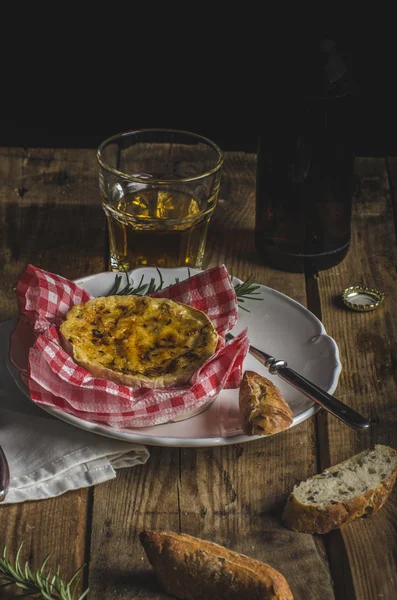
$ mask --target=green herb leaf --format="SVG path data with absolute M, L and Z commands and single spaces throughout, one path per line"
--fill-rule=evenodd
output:
M 25 597 L 40 598 L 47 600 L 81 600 L 86 597 L 88 593 L 88 588 L 78 599 L 76 596 L 76 591 L 79 581 L 79 576 L 84 566 L 77 570 L 73 575 L 70 580 L 65 581 L 61 578 L 59 566 L 55 572 L 45 569 L 50 556 L 48 555 L 37 570 L 32 571 L 27 561 L 22 568 L 19 560 L 23 544 L 20 544 L 13 562 L 7 556 L 7 549 L 5 546 L 0 561 L 0 581 L 6 582 L 0 584 L 0 588 L 10 585 L 15 585 L 25 592 L 14 597 L 19 598 Z
M 157 270 L 160 278 L 160 282 L 157 286 L 153 277 L 147 285 L 143 283 L 144 278 L 144 274 L 143 274 L 139 283 L 135 288 L 130 281 L 128 271 L 123 268 L 127 282 L 124 287 L 121 287 L 122 275 L 115 275 L 115 281 L 111 289 L 106 296 L 117 295 L 147 295 L 159 291 L 163 288 L 164 283 L 162 275 L 158 268 Z
M 263 300 L 263 298 L 254 297 L 257 295 L 260 295 L 260 285 L 252 283 L 252 275 L 250 275 L 244 282 L 240 284 L 236 284 L 234 287 L 236 295 L 239 301 L 244 302 L 244 299 L 257 300 Z
M 139 284 L 135 287 L 131 284 L 128 273 L 125 269 L 124 271 L 127 281 L 126 285 L 121 287 L 122 275 L 116 275 L 114 284 L 107 295 L 148 295 L 163 289 L 164 281 L 160 270 L 156 268 L 160 278 L 160 282 L 157 286 L 153 277 L 148 284 L 144 283 L 144 275 L 142 275 Z M 260 295 L 260 285 L 252 283 L 252 274 L 243 283 L 234 285 L 235 291 L 240 308 L 246 312 L 250 312 L 248 309 L 242 306 L 245 300 L 263 300 L 263 298 L 255 296 Z M 188 278 L 191 278 L 191 272 L 188 267 Z M 179 284 L 179 278 L 175 278 L 175 282 Z

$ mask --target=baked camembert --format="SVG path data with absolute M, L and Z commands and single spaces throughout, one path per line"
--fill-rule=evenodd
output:
M 70 310 L 60 328 L 62 345 L 75 361 L 93 375 L 121 384 L 132 386 L 147 386 L 153 388 L 163 388 L 180 385 L 188 382 L 194 373 L 216 350 L 218 335 L 207 315 L 203 312 L 178 302 L 163 298 L 155 298 L 135 296 L 110 296 L 96 298 L 80 305 L 76 305 Z

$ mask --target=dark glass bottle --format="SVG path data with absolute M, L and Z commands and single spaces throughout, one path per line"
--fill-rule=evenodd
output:
M 256 206 L 256 248 L 263 260 L 268 264 L 286 271 L 296 272 L 325 270 L 341 262 L 349 250 L 354 166 L 354 97 L 349 63 L 346 56 L 338 54 L 332 41 L 318 46 L 317 52 L 305 55 L 305 67 L 297 87 L 290 92 L 287 103 L 273 111 L 267 123 L 260 132 L 258 150 Z

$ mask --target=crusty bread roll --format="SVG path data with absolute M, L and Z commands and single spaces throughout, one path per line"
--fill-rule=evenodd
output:
M 302 532 L 323 534 L 347 524 L 359 517 L 366 517 L 371 515 L 381 508 L 387 500 L 392 490 L 397 474 L 397 452 L 388 446 L 376 445 L 374 450 L 366 450 L 341 463 L 326 470 L 322 473 L 307 480 L 295 487 L 288 500 L 283 515 L 284 522 L 290 529 Z
M 140 540 L 159 580 L 167 593 L 183 600 L 250 600 L 258 599 L 265 600 L 293 600 L 292 594 L 285 578 L 276 570 L 261 562 L 229 550 L 217 544 L 187 535 L 170 532 L 144 531 L 140 535 Z
M 180 385 L 188 382 L 194 373 L 216 350 L 218 335 L 207 315 L 203 312 L 186 305 L 164 298 L 157 298 L 134 296 L 111 296 L 96 298 L 80 305 L 76 305 L 70 310 L 60 328 L 60 334 L 63 347 L 74 359 L 80 365 L 93 375 L 121 384 L 132 386 L 145 386 L 153 388 L 162 388 Z
M 271 381 L 260 375 L 251 371 L 245 371 L 240 387 L 239 394 L 239 406 L 243 430 L 246 435 L 262 435 L 275 434 L 288 428 L 293 423 L 292 412 L 289 406 L 282 396 L 279 390 Z

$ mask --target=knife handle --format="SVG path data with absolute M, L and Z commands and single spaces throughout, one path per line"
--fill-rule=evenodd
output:
M 370 425 L 369 421 L 351 408 L 340 401 L 290 368 L 284 360 L 276 360 L 272 357 L 264 352 L 252 346 L 250 346 L 250 353 L 269 369 L 270 374 L 276 374 L 286 381 L 313 401 L 332 414 L 350 427 L 361 430 L 367 429 Z
M 356 429 L 363 430 L 367 429 L 371 425 L 368 420 L 351 408 L 326 392 L 316 385 L 309 381 L 289 367 L 281 365 L 277 367 L 277 373 L 279 376 L 336 417 L 349 426 Z
M 9 483 L 9 468 L 7 460 L 5 455 L 0 445 L 0 502 L 4 501 L 8 489 Z

